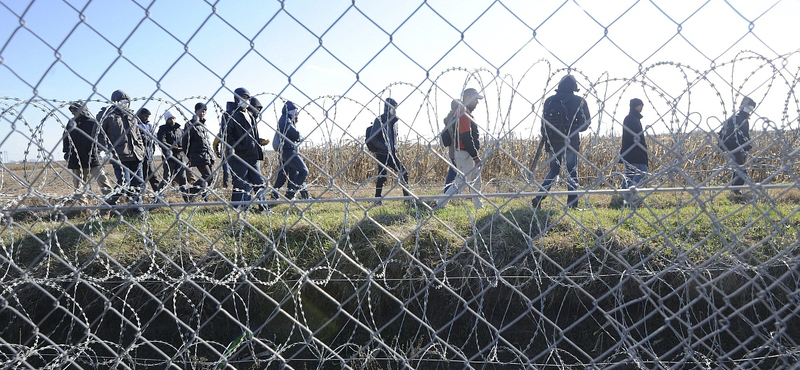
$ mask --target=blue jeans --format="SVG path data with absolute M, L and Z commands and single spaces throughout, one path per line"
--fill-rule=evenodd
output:
M 408 186 L 408 174 L 404 166 L 395 153 L 382 152 L 378 152 L 374 154 L 379 163 L 380 162 L 379 166 L 378 177 L 376 185 L 375 197 L 380 198 L 382 194 L 383 187 L 387 181 L 387 173 L 389 168 L 393 169 L 399 176 L 402 181 L 403 186 Z M 408 196 L 409 194 L 406 188 L 402 188 L 403 196 Z
M 138 161 L 128 161 L 124 162 L 113 162 L 112 164 L 117 182 L 117 186 L 115 191 L 106 202 L 114 206 L 121 195 L 126 195 L 132 204 L 137 205 L 142 204 L 141 195 L 144 190 L 144 182 L 143 177 L 142 162 Z
M 648 170 L 648 165 L 642 164 L 633 164 L 625 162 L 625 177 L 624 181 L 622 185 L 623 189 L 627 189 L 631 186 L 636 186 L 642 182 L 646 178 L 646 174 Z
M 287 199 L 293 199 L 297 191 L 304 186 L 309 172 L 307 167 L 299 154 L 295 152 L 287 152 L 281 154 L 281 164 L 278 171 L 273 189 L 279 189 L 288 181 L 286 196 Z M 277 198 L 277 193 L 273 193 L 273 198 Z
M 453 184 L 457 175 L 456 167 L 455 163 L 455 159 L 451 158 L 450 161 L 449 168 L 446 176 L 444 192 L 446 193 L 447 191 Z
M 577 167 L 577 152 L 571 146 L 567 146 L 551 156 L 549 159 L 549 165 L 550 169 L 542 184 L 542 191 L 548 191 L 556 177 L 560 174 L 562 168 L 562 164 L 566 164 L 566 170 L 569 176 L 567 180 L 568 188 L 569 191 L 573 191 L 577 189 L 578 184 Z M 577 195 L 573 194 L 569 194 L 567 200 L 567 205 L 573 207 L 577 205 Z
M 265 181 L 260 171 L 257 157 L 241 158 L 235 155 L 228 157 L 228 161 L 232 174 L 232 182 L 233 188 L 231 198 L 231 202 L 247 201 L 251 201 L 252 198 L 250 193 L 255 189 L 256 192 L 264 187 Z

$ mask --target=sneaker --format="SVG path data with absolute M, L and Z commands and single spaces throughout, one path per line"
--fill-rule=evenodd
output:
M 544 197 L 540 196 L 537 196 L 531 200 L 531 206 L 536 209 L 538 209 Z

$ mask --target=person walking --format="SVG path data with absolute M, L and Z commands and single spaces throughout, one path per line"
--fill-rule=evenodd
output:
M 208 130 L 205 124 L 206 120 L 205 117 L 207 109 L 205 103 L 197 103 L 194 108 L 195 113 L 191 121 L 186 125 L 186 129 L 182 139 L 182 146 L 188 158 L 190 167 L 196 168 L 200 176 L 187 191 L 192 195 L 200 193 L 205 201 L 207 196 L 208 186 L 212 181 L 212 168 L 215 162 L 213 151 L 207 134 Z
M 448 157 L 450 161 L 445 181 L 445 186 L 443 190 L 446 193 L 448 189 L 452 186 L 457 174 L 455 160 L 455 148 L 452 144 L 452 130 L 455 124 L 450 124 L 456 122 L 460 116 L 459 109 L 464 105 L 459 99 L 453 99 L 451 102 L 451 110 L 444 119 L 445 133 L 450 139 L 444 143 L 448 150 Z
M 740 186 L 744 185 L 748 176 L 744 165 L 746 161 L 746 154 L 752 147 L 750 136 L 750 131 L 749 118 L 756 106 L 755 101 L 746 96 L 742 100 L 739 110 L 736 114 L 725 121 L 719 134 L 720 140 L 720 147 L 726 152 L 730 162 L 732 170 L 732 175 L 731 186 Z M 741 189 L 733 189 L 732 192 L 736 195 L 741 195 Z
M 87 192 L 91 192 L 91 181 L 96 179 L 104 196 L 108 195 L 112 189 L 112 185 L 102 168 L 99 158 L 97 143 L 100 125 L 91 115 L 83 102 L 76 101 L 69 105 L 69 110 L 73 116 L 68 122 L 63 139 L 62 147 L 67 166 L 73 174 L 73 184 L 77 192 L 81 194 L 81 198 L 86 200 Z
M 147 183 L 149 183 L 153 191 L 157 193 L 164 187 L 163 180 L 156 170 L 154 160 L 156 141 L 155 131 L 153 125 L 149 123 L 149 118 L 152 114 L 147 108 L 142 108 L 137 111 L 138 124 L 144 146 L 144 157 L 142 165 L 143 178 L 145 182 L 145 188 Z
M 548 191 L 564 165 L 568 176 L 568 191 L 577 190 L 578 182 L 577 172 L 578 156 L 580 149 L 580 133 L 587 130 L 591 122 L 591 116 L 585 99 L 575 95 L 579 90 L 575 76 L 567 75 L 561 79 L 554 95 L 545 99 L 541 131 L 544 142 L 545 150 L 550 156 L 548 161 L 550 169 L 541 186 L 540 191 Z M 567 196 L 567 206 L 571 208 L 578 208 L 578 197 L 575 193 Z M 541 195 L 534 198 L 531 203 L 534 208 L 538 208 L 541 202 L 545 199 L 546 195 Z
M 375 119 L 372 128 L 371 134 L 375 149 L 374 154 L 378 162 L 378 172 L 375 191 L 376 205 L 382 205 L 382 195 L 383 187 L 388 178 L 387 173 L 390 168 L 396 172 L 400 180 L 400 186 L 404 196 L 409 196 L 408 188 L 408 174 L 397 154 L 397 126 L 398 118 L 396 114 L 396 110 L 398 103 L 392 98 L 385 99 L 384 113 Z
M 480 146 L 480 139 L 477 125 L 471 113 L 477 108 L 478 101 L 484 98 L 475 88 L 468 88 L 463 91 L 461 101 L 464 105 L 463 110 L 459 110 L 458 124 L 454 129 L 454 136 L 451 144 L 454 148 L 454 158 L 457 171 L 457 175 L 454 183 L 436 203 L 431 207 L 434 211 L 442 208 L 447 205 L 452 195 L 463 190 L 468 187 L 479 192 L 482 185 L 480 172 L 482 164 L 482 160 L 478 153 Z M 476 209 L 483 208 L 483 203 L 479 195 L 473 197 L 473 204 Z
M 305 184 L 309 171 L 299 152 L 298 147 L 303 139 L 299 131 L 297 130 L 296 125 L 299 120 L 299 111 L 295 104 L 290 101 L 286 101 L 282 109 L 282 114 L 278 121 L 277 135 L 274 139 L 278 139 L 277 149 L 280 153 L 280 164 L 271 195 L 271 199 L 278 199 L 279 196 L 278 191 L 286 182 L 287 189 L 285 195 L 286 199 L 293 200 L 298 190 L 302 191 L 301 198 L 308 199 L 308 195 L 305 189 Z
M 625 175 L 622 188 L 627 189 L 638 186 L 644 179 L 648 171 L 648 149 L 645 134 L 643 130 L 641 122 L 643 106 L 643 101 L 637 98 L 630 99 L 630 110 L 623 122 L 623 128 L 620 152 L 620 161 L 625 165 Z M 633 193 L 627 193 L 624 198 L 624 204 L 636 206 L 637 202 Z
M 189 202 L 187 186 L 187 180 L 185 171 L 186 167 L 186 156 L 182 146 L 183 131 L 175 115 L 172 111 L 168 110 L 163 113 L 165 123 L 159 127 L 157 134 L 157 139 L 161 143 L 164 171 L 163 178 L 166 186 L 177 182 L 181 194 L 184 201 Z
M 228 158 L 232 176 L 233 190 L 231 196 L 231 202 L 248 202 L 252 201 L 251 190 L 263 188 L 265 181 L 260 171 L 259 160 L 263 160 L 264 156 L 263 150 L 260 145 L 265 145 L 269 142 L 260 138 L 257 128 L 257 121 L 249 110 L 251 96 L 247 89 L 241 87 L 234 90 L 234 102 L 223 118 L 225 131 L 224 138 L 225 144 L 233 149 L 233 154 Z M 267 211 L 266 207 L 259 205 L 257 211 Z M 239 204 L 237 208 L 242 209 L 245 205 Z
M 130 109 L 130 98 L 123 90 L 115 90 L 111 96 L 112 104 L 101 111 L 101 118 L 102 140 L 113 158 L 112 163 L 117 181 L 117 187 L 105 201 L 110 205 L 115 205 L 123 194 L 127 196 L 130 202 L 134 207 L 130 210 L 134 215 L 141 216 L 145 214 L 145 210 L 141 205 L 141 196 L 144 185 L 142 173 L 142 161 L 144 157 L 144 146 L 138 126 L 138 118 Z

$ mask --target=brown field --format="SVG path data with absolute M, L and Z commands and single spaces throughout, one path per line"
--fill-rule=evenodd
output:
M 650 161 L 651 185 L 664 187 L 725 184 L 729 178 L 728 172 L 724 170 L 725 158 L 716 146 L 717 140 L 715 133 L 693 133 L 682 137 L 667 135 L 649 138 L 648 145 L 652 153 Z M 360 142 L 351 142 L 336 146 L 306 148 L 302 151 L 310 172 L 308 181 L 314 197 L 333 198 L 348 196 L 371 196 L 377 169 L 376 162 Z M 7 207 L 23 198 L 38 198 L 43 200 L 60 198 L 73 193 L 72 176 L 62 161 L 3 164 L 0 168 L 0 197 Z M 483 178 L 489 192 L 534 191 L 529 185 L 532 164 L 539 141 L 515 140 L 485 143 L 481 154 L 492 153 L 484 163 Z M 784 133 L 772 132 L 753 133 L 754 143 L 749 160 L 749 175 L 757 182 L 793 182 L 800 168 L 791 156 L 799 136 L 793 131 Z M 586 135 L 582 140 L 579 174 L 582 186 L 592 188 L 607 188 L 620 186 L 622 165 L 615 163 L 620 139 L 600 136 Z M 401 158 L 408 169 L 412 187 L 422 194 L 438 192 L 447 172 L 446 154 L 437 143 L 418 142 L 401 146 L 399 151 Z M 262 164 L 262 172 L 271 180 L 277 167 L 276 153 L 268 152 L 268 157 Z M 547 172 L 546 153 L 542 153 L 536 167 L 535 179 L 541 180 Z M 220 188 L 222 172 L 218 172 L 215 187 L 221 199 L 228 199 L 228 190 Z M 167 199 L 179 199 L 177 191 L 167 192 Z M 105 166 L 106 173 L 113 179 L 113 172 L 110 165 Z M 161 162 L 157 157 L 156 163 L 159 167 Z

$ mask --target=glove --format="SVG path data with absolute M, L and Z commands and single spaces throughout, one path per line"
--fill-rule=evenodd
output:
M 270 142 L 270 140 L 268 139 L 260 139 L 260 145 L 265 146 L 269 144 Z

